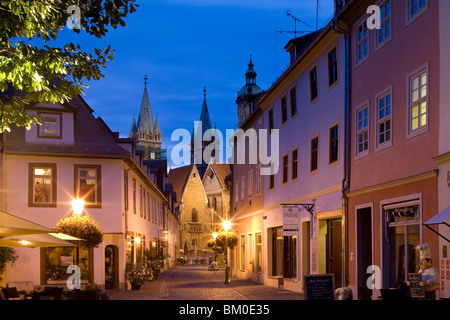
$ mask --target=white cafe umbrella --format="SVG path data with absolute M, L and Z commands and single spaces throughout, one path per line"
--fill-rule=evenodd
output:
M 450 239 L 448 239 L 437 231 L 430 227 L 433 225 L 441 225 L 441 224 L 445 225 L 450 228 L 450 206 L 443 210 L 426 222 L 424 224 L 426 227 L 450 243 Z
M 45 233 L 41 234 L 35 234 L 19 235 L 15 236 L 7 237 L 0 239 L 0 247 L 26 247 L 30 248 L 43 247 L 56 247 L 67 246 L 76 247 L 76 245 L 70 242 L 61 239 L 61 237 L 66 237 L 66 239 L 75 240 L 81 240 L 81 239 L 66 235 L 58 234 L 53 235 L 49 233 Z
M 0 239 L 3 238 L 13 236 L 29 234 L 33 234 L 48 233 L 53 232 L 53 230 L 38 224 L 30 221 L 2 211 L 0 211 Z

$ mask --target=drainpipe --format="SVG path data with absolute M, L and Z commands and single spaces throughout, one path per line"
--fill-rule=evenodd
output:
M 127 211 L 128 213 L 128 207 L 127 210 L 124 210 L 125 228 L 125 232 L 124 230 L 125 236 L 124 234 L 125 246 L 124 248 L 126 252 L 127 244 L 128 226 L 128 216 Z M 127 281 L 126 268 L 124 268 L 124 278 L 125 290 L 127 290 L 127 286 L 126 281 Z M 134 166 L 134 164 L 132 164 L 128 169 L 124 170 L 124 173 L 128 173 Z M 126 266 L 126 262 L 125 260 L 125 264 Z M 128 184 L 127 187 L 128 189 Z M 128 205 L 129 207 L 129 202 Z M 126 257 L 125 258 L 126 260 Z
M 343 250 L 342 255 L 342 287 L 348 287 L 348 278 L 349 272 L 348 259 L 349 255 L 348 250 L 348 216 L 349 212 L 348 205 L 348 198 L 347 194 L 350 187 L 350 170 L 351 144 L 350 137 L 351 115 L 350 97 L 351 89 L 350 68 L 351 64 L 350 60 L 351 52 L 350 32 L 340 27 L 336 15 L 332 21 L 331 27 L 334 32 L 344 35 L 345 67 L 345 87 L 344 110 L 344 165 L 342 185 L 342 205 L 343 209 L 342 226 L 343 235 L 342 238 L 342 246 Z

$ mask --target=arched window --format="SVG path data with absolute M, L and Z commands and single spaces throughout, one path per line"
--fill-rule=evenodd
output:
M 198 222 L 198 214 L 196 208 L 193 208 L 192 211 L 192 217 L 191 221 L 194 222 Z

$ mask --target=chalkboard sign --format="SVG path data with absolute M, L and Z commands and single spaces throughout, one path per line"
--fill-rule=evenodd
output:
M 306 300 L 334 300 L 334 274 L 322 274 L 318 275 L 304 275 L 304 291 Z
M 411 295 L 412 298 L 425 298 L 425 294 L 424 287 L 420 286 L 420 282 L 422 282 L 422 275 L 418 273 L 409 273 L 408 275 L 408 279 Z

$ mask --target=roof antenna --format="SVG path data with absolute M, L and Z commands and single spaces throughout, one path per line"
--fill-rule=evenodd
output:
M 318 18 L 319 14 L 320 4 L 319 0 L 317 0 L 316 11 L 316 32 L 318 29 Z
M 298 32 L 300 34 L 310 32 L 308 31 L 297 31 L 297 22 L 299 22 L 303 24 L 312 29 L 314 28 L 312 27 L 303 21 L 294 16 L 290 13 L 290 10 L 287 10 L 286 13 L 287 16 L 292 18 L 293 20 L 294 18 L 294 31 L 277 31 L 276 29 L 276 33 L 293 33 L 295 38 L 296 37 Z

